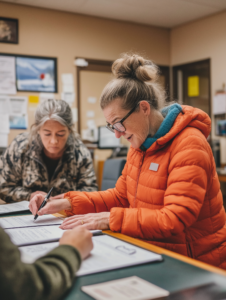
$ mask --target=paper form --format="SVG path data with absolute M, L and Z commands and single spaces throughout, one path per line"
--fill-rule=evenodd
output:
M 161 261 L 162 259 L 161 255 L 154 253 L 119 240 L 106 235 L 100 235 L 92 238 L 94 246 L 89 257 L 88 257 L 82 262 L 81 267 L 75 276 L 80 276 L 121 268 L 139 264 L 147 263 L 155 261 Z M 59 243 L 49 243 L 47 244 L 37 245 L 35 246 L 21 247 L 20 250 L 22 254 L 22 261 L 27 263 L 31 263 L 40 257 L 44 255 L 56 247 Z
M 29 202 L 27 201 L 22 201 L 20 202 L 13 203 L 8 204 L 0 205 L 0 215 L 3 214 L 15 212 L 24 211 L 29 211 Z
M 0 55 L 0 94 L 16 94 L 16 74 L 15 61 L 15 57 L 12 56 L 12 57 Z
M 45 255 L 52 250 L 58 246 L 59 246 L 59 242 L 51 242 L 53 243 L 49 243 L 29 246 L 25 246 L 19 247 L 19 248 L 21 255 L 21 260 L 25 263 L 32 263 L 37 259 Z
M 32 227 L 24 228 L 6 229 L 5 231 L 9 236 L 11 240 L 14 244 L 18 246 L 22 246 L 36 244 L 52 242 L 58 241 L 61 237 L 63 235 L 64 231 L 57 226 L 59 225 L 55 226 L 48 226 Z
M 16 228 L 31 227 L 41 226 L 56 225 L 60 225 L 63 221 L 63 220 L 52 215 L 47 215 L 41 216 L 36 220 L 34 220 L 34 216 L 32 215 L 29 215 L 25 216 L 16 216 L 1 218 L 0 221 L 0 226 L 4 229 Z
M 104 300 L 108 299 L 115 300 L 139 300 L 162 299 L 166 297 L 170 294 L 169 291 L 163 289 L 151 283 L 136 276 L 132 276 L 125 278 L 111 281 L 93 285 L 85 286 L 81 287 L 82 291 L 83 291 L 97 300 Z
M 9 129 L 10 126 L 9 121 L 9 116 L 8 114 L 4 114 L 0 113 L 0 133 L 7 134 L 8 134 L 10 130 Z

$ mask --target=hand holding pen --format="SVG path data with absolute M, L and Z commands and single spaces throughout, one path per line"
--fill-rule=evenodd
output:
M 52 187 L 44 199 L 44 200 L 38 210 L 38 211 L 42 209 L 46 204 L 50 197 L 51 193 L 53 189 L 53 187 Z M 38 214 L 36 214 L 34 218 L 35 221 L 38 217 Z

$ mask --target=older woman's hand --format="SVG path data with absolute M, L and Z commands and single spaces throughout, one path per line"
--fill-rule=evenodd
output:
M 48 200 L 47 204 L 39 211 L 38 210 L 42 203 L 46 195 L 38 194 L 31 199 L 29 204 L 29 208 L 33 215 L 36 215 L 38 212 L 38 215 L 51 214 L 56 213 L 62 210 L 68 209 L 69 210 L 71 209 L 71 205 L 69 201 L 66 198 L 62 199 L 52 199 Z
M 110 212 L 102 212 L 100 213 L 91 213 L 83 215 L 77 215 L 66 218 L 61 225 L 60 228 L 65 230 L 66 229 L 71 229 L 75 227 L 80 226 L 85 227 L 85 228 L 90 230 L 94 230 L 98 229 L 105 230 L 109 229 L 109 224 Z

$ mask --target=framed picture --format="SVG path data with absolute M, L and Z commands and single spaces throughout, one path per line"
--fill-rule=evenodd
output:
M 16 61 L 15 59 L 16 67 L 16 79 L 17 91 L 23 91 L 44 92 L 57 93 L 57 58 L 46 57 L 26 56 L 16 55 Z
M 18 44 L 18 39 L 19 41 L 18 34 L 18 19 L 14 19 L 8 18 L 0 17 L 0 42 L 3 43 L 7 43 Z

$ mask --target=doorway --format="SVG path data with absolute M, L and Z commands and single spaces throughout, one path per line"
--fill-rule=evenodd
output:
M 210 59 L 200 61 L 179 65 L 173 67 L 173 98 L 181 104 L 188 105 L 199 108 L 204 111 L 211 117 L 211 111 L 210 80 Z

